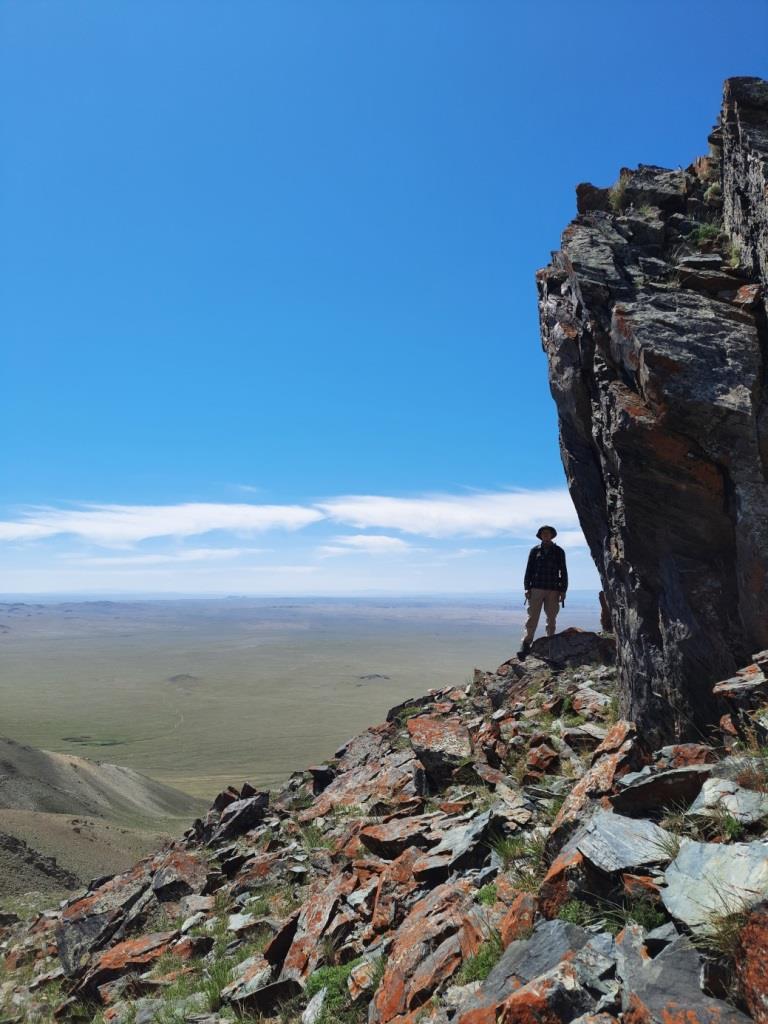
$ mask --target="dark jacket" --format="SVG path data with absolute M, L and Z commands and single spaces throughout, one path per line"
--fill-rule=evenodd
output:
M 535 588 L 541 589 L 556 590 L 564 594 L 567 590 L 568 582 L 565 553 L 561 547 L 552 542 L 547 549 L 543 543 L 533 547 L 529 554 L 524 580 L 524 587 L 526 591 Z

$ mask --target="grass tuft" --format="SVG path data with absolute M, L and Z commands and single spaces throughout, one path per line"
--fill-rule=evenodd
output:
M 456 976 L 456 984 L 461 985 L 484 980 L 501 957 L 504 949 L 500 934 L 495 929 L 481 945 L 476 953 L 465 961 Z
M 617 214 L 621 212 L 627 204 L 626 191 L 630 181 L 630 175 L 622 171 L 617 182 L 609 189 L 609 203 L 613 212 Z

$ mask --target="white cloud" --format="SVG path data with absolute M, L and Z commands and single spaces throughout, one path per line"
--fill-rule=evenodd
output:
M 331 544 L 323 545 L 316 550 L 320 558 L 359 554 L 379 555 L 396 554 L 419 549 L 415 549 L 410 543 L 399 538 L 384 535 L 364 534 L 337 536 L 333 538 Z
M 199 562 L 215 562 L 247 557 L 256 554 L 264 553 L 270 549 L 258 548 L 196 548 L 164 553 L 153 553 L 122 556 L 85 556 L 66 554 L 61 557 L 78 565 L 111 567 L 122 566 L 132 567 Z
M 578 519 L 568 491 L 563 488 L 537 491 L 516 491 L 473 493 L 458 496 L 441 494 L 414 498 L 398 498 L 382 496 L 352 495 L 330 499 L 317 505 L 328 517 L 337 522 L 347 523 L 359 529 L 372 528 L 396 529 L 407 533 L 439 538 L 461 535 L 480 537 L 534 535 L 537 528 L 545 522 L 554 522 L 557 526 L 578 528 Z
M 29 510 L 17 521 L 0 522 L 0 540 L 31 540 L 63 534 L 76 535 L 103 546 L 122 546 L 157 537 L 170 536 L 182 537 L 202 534 L 215 530 L 225 530 L 238 533 L 262 532 L 272 529 L 298 530 L 324 517 L 318 509 L 295 505 L 276 505 L 187 503 L 175 505 L 87 505 L 73 509 L 38 508 Z
M 395 551 L 403 551 L 412 547 L 409 543 L 399 538 L 384 535 L 366 534 L 350 535 L 333 537 L 333 542 L 353 548 L 373 553 L 383 553 Z

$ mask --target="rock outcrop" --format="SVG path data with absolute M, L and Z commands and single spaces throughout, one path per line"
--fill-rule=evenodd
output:
M 732 673 L 768 644 L 768 386 L 768 82 L 750 77 L 727 80 L 722 115 L 711 137 L 711 155 L 675 171 L 647 165 L 623 170 L 612 189 L 583 185 L 577 188 L 578 215 L 565 231 L 550 266 L 538 273 L 542 338 L 549 365 L 550 387 L 559 412 L 561 454 L 570 490 L 607 597 L 617 641 L 622 712 L 657 741 L 705 736 L 722 712 L 710 684 Z
M 615 719 L 616 667 L 605 663 L 604 637 L 569 629 L 551 641 L 539 640 L 524 664 L 513 657 L 493 672 L 475 671 L 471 685 L 435 690 L 390 710 L 386 721 L 344 744 L 326 764 L 295 773 L 279 792 L 258 792 L 248 784 L 222 792 L 182 839 L 115 877 L 97 879 L 59 907 L 26 922 L 0 915 L 0 1018 L 6 1023 L 210 1024 L 271 1018 L 298 1024 L 530 1024 L 742 1024 L 768 1021 L 767 945 L 768 831 L 764 812 L 768 779 L 764 742 L 768 710 L 764 666 L 768 655 L 718 685 L 731 705 L 716 744 L 681 743 L 653 750 L 632 723 Z

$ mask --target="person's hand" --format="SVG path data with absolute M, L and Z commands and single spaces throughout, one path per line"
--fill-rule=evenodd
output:
M 530 590 L 526 590 L 524 593 L 524 598 L 527 603 L 530 599 Z
M 561 607 L 562 606 L 564 606 L 565 600 L 565 593 L 561 592 L 560 595 L 559 599 Z

